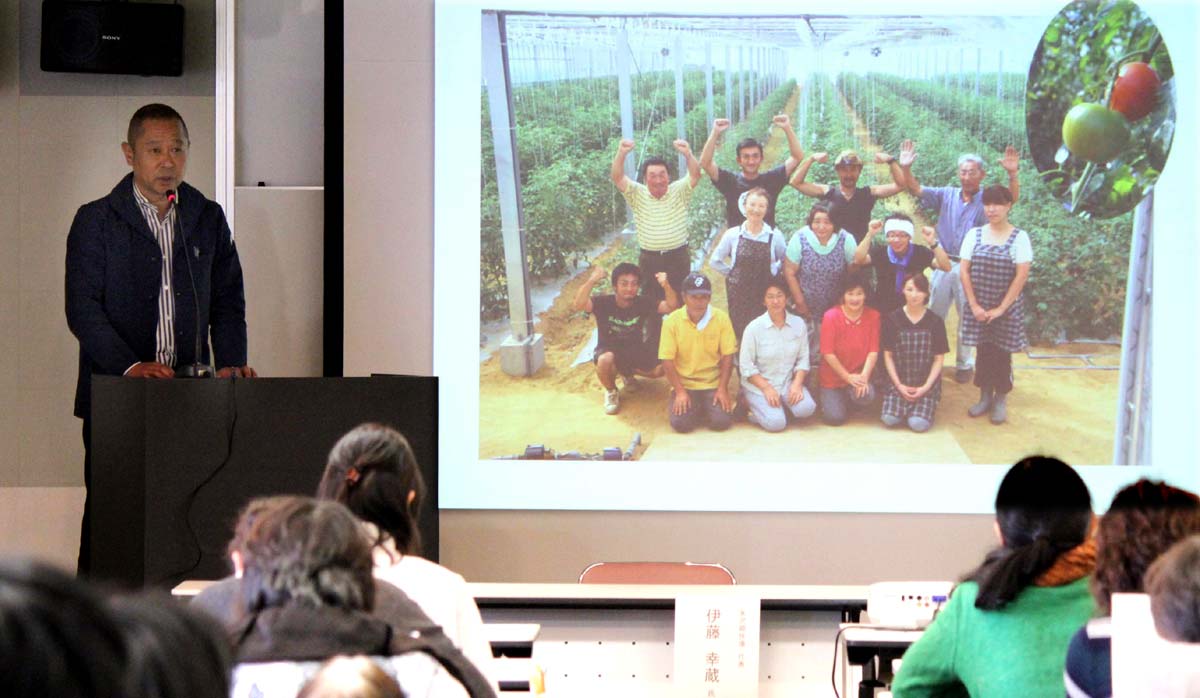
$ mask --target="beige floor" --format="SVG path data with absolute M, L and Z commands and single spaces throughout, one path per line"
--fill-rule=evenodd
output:
M 748 423 L 737 424 L 727 432 L 721 433 L 701 430 L 690 434 L 667 433 L 659 435 L 642 456 L 645 460 L 680 461 L 704 461 L 713 453 L 721 453 L 723 457 L 745 462 L 820 462 L 957 464 L 971 461 L 949 430 L 939 430 L 924 434 L 886 430 L 864 420 L 837 428 L 830 427 L 817 423 L 797 426 L 778 434 L 769 434 Z

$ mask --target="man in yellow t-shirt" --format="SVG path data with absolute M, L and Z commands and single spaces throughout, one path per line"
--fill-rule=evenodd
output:
M 700 272 L 692 272 L 683 281 L 683 307 L 669 313 L 663 323 L 658 353 L 673 391 L 669 404 L 669 422 L 674 431 L 685 433 L 692 431 L 704 420 L 713 431 L 721 431 L 731 427 L 733 403 L 728 390 L 737 344 L 731 321 L 725 311 L 711 306 L 711 281 Z

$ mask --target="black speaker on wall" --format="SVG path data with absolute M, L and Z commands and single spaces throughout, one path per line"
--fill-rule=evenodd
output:
M 183 45 L 184 7 L 176 4 L 134 2 L 43 0 L 40 63 L 42 71 L 170 76 L 181 76 L 183 71 Z

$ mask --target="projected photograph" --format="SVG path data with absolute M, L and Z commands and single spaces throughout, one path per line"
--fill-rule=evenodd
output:
M 813 463 L 998 464 L 1042 451 L 1079 464 L 1141 463 L 1149 414 L 1148 307 L 1140 293 L 1150 279 L 1148 207 L 1138 207 L 1162 170 L 1174 117 L 1172 64 L 1154 22 L 1135 8 L 1107 32 L 1080 32 L 1122 3 L 1079 2 L 1054 26 L 1046 16 L 689 16 L 482 12 L 480 118 L 478 458 Z M 1068 69 L 1059 50 L 1078 55 L 1085 43 L 1099 114 L 1063 126 L 1063 113 L 1039 119 L 1039 104 L 1065 111 L 1071 98 L 1049 94 L 1048 80 Z M 1157 70 L 1155 95 L 1132 97 L 1151 119 L 1132 126 L 1106 103 L 1128 53 Z M 1159 148 L 1143 158 L 1112 143 L 1124 129 Z M 1120 204 L 1078 205 L 1096 199 L 1101 183 Z

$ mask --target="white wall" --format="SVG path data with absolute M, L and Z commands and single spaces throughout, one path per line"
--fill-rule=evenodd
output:
M 344 180 L 345 194 L 344 373 L 349 376 L 378 372 L 429 375 L 432 370 L 433 249 L 433 0 L 397 0 L 385 3 L 353 0 L 345 4 Z
M 76 210 L 83 203 L 105 196 L 129 170 L 120 149 L 131 114 L 141 105 L 154 101 L 170 103 L 185 117 L 192 140 L 186 180 L 211 197 L 215 195 L 214 0 L 185 0 L 185 74 L 179 78 L 42 73 L 39 67 L 40 1 L 0 2 L 0 159 L 6 173 L 0 180 L 0 370 L 0 553 L 34 554 L 74 568 L 83 498 L 81 422 L 72 415 L 79 345 L 67 329 L 64 312 L 64 271 L 66 235 Z M 253 191 L 239 202 L 244 218 L 235 230 L 246 275 L 251 363 L 268 375 L 320 376 L 323 213 L 321 191 Z M 319 107 L 323 95 L 312 95 Z

